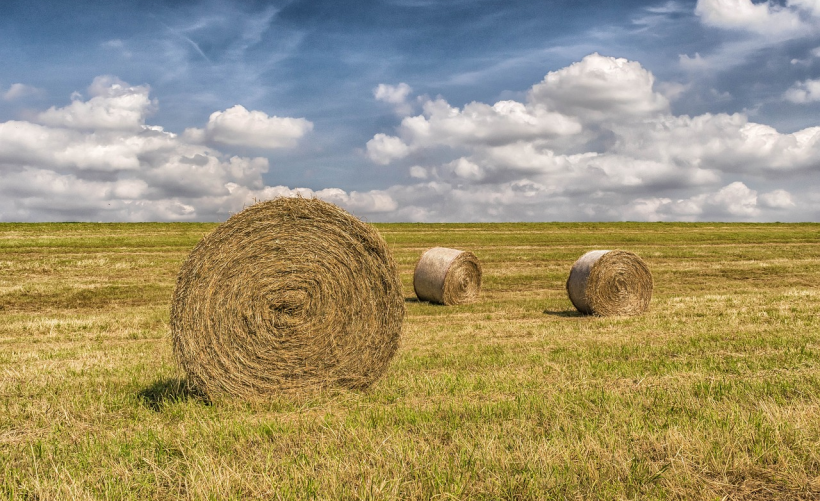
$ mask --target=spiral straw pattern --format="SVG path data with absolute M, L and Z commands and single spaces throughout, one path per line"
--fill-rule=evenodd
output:
M 482 269 L 478 259 L 472 252 L 440 247 L 436 247 L 428 250 L 423 254 L 415 266 L 413 283 L 417 297 L 421 300 L 447 305 L 467 304 L 476 300 L 480 292 L 482 275 Z
M 653 281 L 652 276 L 646 264 L 640 257 L 630 252 L 618 250 L 597 250 L 586 253 L 573 264 L 566 286 L 569 297 L 575 307 L 582 313 L 604 316 L 625 316 L 641 314 L 648 309 L 653 289 Z
M 193 387 L 210 396 L 224 394 L 242 397 L 265 396 L 281 391 L 328 386 L 363 388 L 370 385 L 383 374 L 399 345 L 405 306 L 398 269 L 388 247 L 376 230 L 334 205 L 316 199 L 281 198 L 252 205 L 229 219 L 195 246 L 180 270 L 171 308 L 171 328 L 175 355 Z

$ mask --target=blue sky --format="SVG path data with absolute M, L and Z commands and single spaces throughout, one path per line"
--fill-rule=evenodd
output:
M 371 221 L 646 220 L 820 221 L 820 195 L 813 193 L 820 171 L 820 0 L 756 1 L 749 0 L 544 2 L 407 0 L 342 2 L 328 0 L 265 2 L 190 1 L 4 2 L 0 33 L 0 221 L 90 220 L 95 221 L 185 220 L 221 221 L 254 200 L 299 193 L 332 201 Z

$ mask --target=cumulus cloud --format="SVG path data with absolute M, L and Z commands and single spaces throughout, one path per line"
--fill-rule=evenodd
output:
M 794 202 L 790 193 L 784 190 L 779 189 L 771 192 L 762 194 L 759 198 L 761 205 L 765 207 L 777 209 L 786 209 L 797 206 Z
M 525 104 L 510 100 L 500 101 L 491 106 L 484 103 L 472 102 L 459 109 L 440 99 L 428 100 L 423 103 L 423 114 L 404 118 L 399 128 L 399 136 L 391 136 L 381 133 L 375 135 L 366 145 L 368 157 L 378 164 L 386 165 L 394 160 L 403 158 L 414 151 L 440 146 L 456 147 L 486 144 L 504 144 L 517 141 L 523 138 L 556 138 L 580 133 L 581 126 L 577 119 L 570 118 L 559 113 L 548 111 L 545 106 L 538 103 Z
M 767 125 L 751 122 L 745 114 L 672 115 L 667 98 L 655 86 L 654 75 L 635 61 L 592 54 L 578 62 L 552 72 L 528 91 L 526 102 L 501 101 L 492 105 L 474 102 L 456 109 L 443 98 L 424 101 L 422 115 L 403 118 L 393 135 L 378 133 L 367 144 L 368 157 L 377 164 L 407 169 L 417 185 L 390 187 L 387 191 L 398 204 L 395 216 L 401 219 L 524 220 L 579 219 L 618 220 L 686 220 L 709 219 L 752 220 L 781 217 L 798 203 L 794 195 L 782 189 L 759 195 L 748 183 L 780 181 L 816 175 L 820 168 L 820 127 L 812 127 L 784 134 Z
M 800 104 L 820 101 L 820 79 L 809 79 L 804 81 L 795 83 L 791 88 L 786 91 L 783 98 L 791 102 Z
M 42 91 L 35 87 L 20 83 L 13 83 L 2 95 L 3 99 L 7 101 L 14 101 L 25 97 L 37 95 L 42 93 Z
M 375 135 L 372 139 L 367 142 L 366 147 L 368 157 L 375 163 L 382 165 L 386 165 L 390 163 L 394 160 L 404 158 L 409 152 L 409 148 L 401 139 L 384 134 L 380 133 Z
M 543 103 L 552 109 L 567 115 L 580 117 L 586 121 L 640 119 L 654 116 L 668 111 L 669 103 L 665 96 L 653 90 L 654 76 L 637 62 L 631 61 L 621 58 L 607 57 L 594 53 L 563 69 L 548 73 L 542 82 L 533 86 L 530 92 L 531 102 Z
M 409 173 L 412 178 L 421 179 L 427 179 L 429 175 L 427 169 L 421 166 L 416 165 L 409 168 Z
M 668 198 L 638 198 L 623 209 L 627 219 L 655 221 L 682 220 L 686 221 L 705 220 L 748 220 L 759 216 L 765 209 L 788 209 L 796 206 L 791 194 L 784 190 L 777 190 L 759 195 L 756 190 L 751 189 L 741 182 L 734 182 L 716 191 L 697 195 L 684 199 L 675 200 Z
M 46 126 L 88 130 L 139 130 L 148 114 L 152 111 L 156 103 L 149 98 L 150 87 L 146 86 L 131 86 L 112 76 L 98 76 L 87 89 L 91 98 L 85 102 L 77 92 L 72 97 L 71 105 L 59 108 L 54 106 L 37 115 L 37 121 Z
M 35 116 L 36 122 L 14 120 L 0 123 L 0 221 L 71 220 L 133 221 L 156 220 L 222 220 L 256 200 L 284 196 L 314 196 L 327 199 L 363 214 L 391 211 L 396 203 L 384 192 L 345 192 L 336 188 L 318 191 L 280 186 L 267 186 L 262 176 L 270 168 L 267 158 L 226 155 L 200 141 L 191 140 L 191 134 L 179 135 L 164 131 L 162 127 L 145 124 L 145 120 L 158 104 L 150 98 L 148 86 L 132 86 L 114 77 L 98 77 L 88 89 L 89 99 L 74 95 L 69 106 L 55 106 Z M 252 146 L 293 146 L 310 123 L 301 119 L 280 118 L 235 107 L 213 115 L 203 134 L 228 141 L 241 134 L 243 125 Z
M 620 153 L 640 158 L 654 159 L 677 168 L 686 166 L 708 168 L 713 172 L 758 174 L 768 176 L 782 175 L 786 173 L 812 170 L 820 168 L 817 156 L 820 152 L 820 127 L 812 127 L 788 134 L 784 134 L 769 126 L 748 121 L 747 115 L 737 114 L 706 114 L 694 117 L 684 116 L 667 116 L 645 124 L 641 127 L 617 127 L 613 129 L 621 140 L 612 149 Z
M 805 32 L 807 28 L 802 21 L 798 13 L 799 10 L 813 8 L 811 0 L 793 0 L 785 7 L 769 1 L 761 3 L 754 3 L 750 0 L 698 0 L 695 11 L 705 24 L 720 28 L 750 31 L 766 35 L 777 35 L 787 33 Z
M 412 92 L 412 88 L 407 84 L 402 82 L 395 86 L 387 84 L 379 84 L 373 91 L 374 96 L 377 101 L 381 101 L 392 105 L 396 114 L 403 116 L 411 114 L 413 110 L 413 106 L 408 101 L 408 97 Z
M 756 216 L 760 210 L 757 207 L 757 192 L 748 188 L 743 182 L 734 182 L 715 193 L 703 197 L 704 206 L 716 208 L 718 213 L 723 212 L 737 216 Z
M 303 118 L 269 116 L 261 111 L 250 111 L 240 105 L 236 105 L 224 111 L 218 111 L 211 114 L 204 130 L 193 128 L 185 130 L 186 137 L 195 141 L 209 141 L 220 145 L 243 146 L 269 150 L 294 147 L 302 137 L 313 129 L 313 123 Z
M 810 188 L 820 169 L 820 126 L 784 133 L 741 114 L 674 115 L 668 103 L 669 88 L 636 61 L 592 54 L 578 62 L 548 73 L 523 94 L 523 99 L 452 106 L 444 97 L 420 99 L 421 113 L 403 117 L 394 130 L 375 133 L 364 151 L 371 162 L 397 171 L 408 183 L 371 191 L 347 191 L 331 187 L 316 190 L 268 185 L 263 178 L 270 168 L 268 158 L 225 154 L 220 145 L 265 149 L 293 147 L 313 126 L 307 119 L 277 117 L 238 106 L 214 113 L 205 125 L 178 135 L 146 122 L 158 105 L 147 86 L 132 86 L 113 77 L 95 78 L 85 98 L 76 94 L 68 104 L 32 114 L 32 120 L 0 121 L 0 220 L 221 220 L 256 200 L 284 196 L 316 196 L 371 219 L 416 221 L 583 220 L 805 220 L 807 214 L 820 214 L 820 201 Z

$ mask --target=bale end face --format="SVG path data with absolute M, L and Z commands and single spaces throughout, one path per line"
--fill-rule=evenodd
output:
M 482 269 L 478 259 L 472 252 L 440 247 L 434 247 L 423 253 L 415 267 L 413 284 L 417 297 L 421 300 L 446 305 L 466 304 L 477 300 L 481 287 Z
M 192 385 L 207 396 L 223 394 L 244 397 L 263 396 L 282 391 L 324 386 L 367 387 L 381 376 L 398 348 L 404 312 L 404 298 L 396 264 L 382 237 L 372 228 L 336 206 L 316 199 L 282 198 L 254 205 L 228 219 L 194 248 L 180 270 L 171 308 L 171 328 L 175 355 Z
M 648 309 L 653 287 L 653 279 L 646 263 L 638 256 L 630 252 L 617 250 L 613 251 L 600 250 L 587 252 L 573 264 L 566 286 L 569 297 L 574 306 L 582 313 L 604 316 L 635 315 L 642 313 Z

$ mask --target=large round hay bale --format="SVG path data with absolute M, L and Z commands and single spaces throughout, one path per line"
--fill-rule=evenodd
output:
M 652 276 L 645 262 L 634 253 L 618 250 L 594 250 L 586 253 L 573 264 L 566 286 L 569 297 L 575 307 L 582 313 L 605 316 L 622 315 L 636 315 L 648 310 L 653 287 Z
M 264 396 L 282 391 L 321 386 L 367 387 L 382 375 L 398 347 L 405 308 L 398 268 L 383 238 L 375 230 L 338 207 L 316 199 L 280 198 L 248 207 L 218 227 L 193 249 L 179 272 L 171 310 L 171 328 L 175 355 L 194 387 L 210 396 L 222 394 L 244 397 Z
M 481 264 L 472 252 L 440 247 L 435 247 L 425 251 L 415 266 L 413 283 L 416 295 L 421 300 L 447 305 L 465 304 L 476 300 L 480 291 L 482 274 Z

